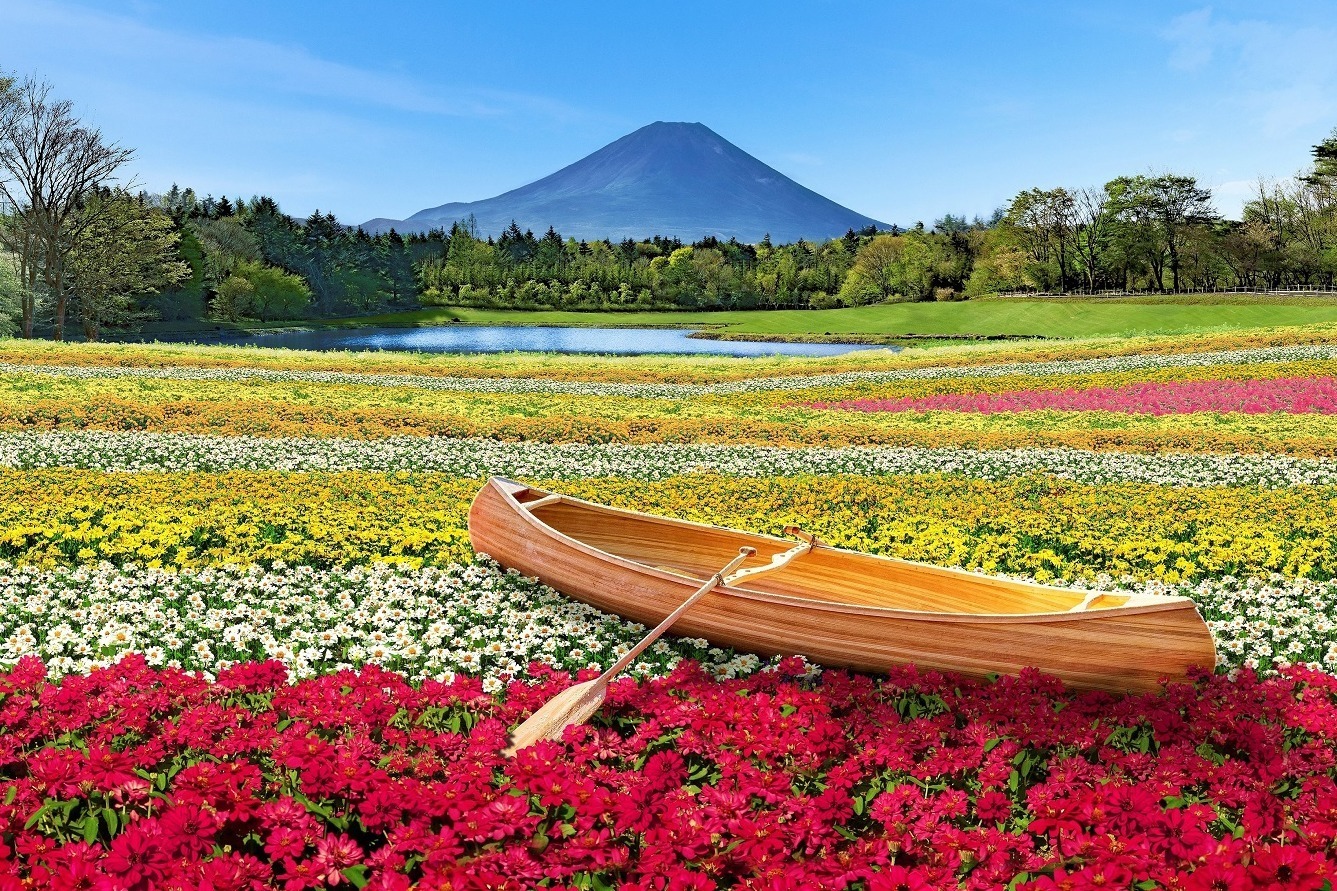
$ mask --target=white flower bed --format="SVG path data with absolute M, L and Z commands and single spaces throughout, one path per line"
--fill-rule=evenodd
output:
M 1319 581 L 1281 577 L 1239 579 L 1232 576 L 1174 585 L 1156 581 L 1137 583 L 1128 578 L 1118 581 L 1104 573 L 1093 581 L 1075 580 L 1069 586 L 1081 590 L 1123 590 L 1154 594 L 1187 596 L 1195 602 L 1210 630 L 1217 648 L 1218 668 L 1250 667 L 1267 673 L 1281 666 L 1303 664 L 1331 672 L 1337 671 L 1337 580 Z M 1065 581 L 1050 583 L 1067 587 Z
M 1307 664 L 1330 671 L 1337 670 L 1337 583 L 1277 578 L 1242 580 L 1227 578 L 1177 590 L 1199 602 L 1217 643 L 1218 657 L 1222 664 L 1267 669 L 1280 664 Z
M 383 565 L 342 570 L 225 567 L 179 572 L 106 566 L 48 571 L 0 563 L 0 668 L 30 654 L 43 658 L 53 674 L 82 673 L 111 664 L 127 653 L 142 653 L 152 665 L 171 665 L 213 674 L 234 662 L 270 658 L 283 660 L 295 679 L 375 662 L 417 678 L 480 674 L 491 691 L 535 661 L 568 670 L 606 667 L 646 632 L 644 627 L 592 609 L 482 559 L 472 566 L 410 570 Z M 1267 671 L 1283 664 L 1306 663 L 1329 670 L 1337 669 L 1337 583 L 1281 578 L 1207 581 L 1191 586 L 1121 585 L 1106 576 L 1088 587 L 1187 595 L 1197 602 L 1215 638 L 1222 668 L 1249 666 Z M 703 640 L 668 638 L 655 644 L 633 667 L 632 675 L 662 674 L 684 657 L 700 660 L 719 676 L 740 676 L 767 667 L 757 656 L 713 648 Z
M 292 677 L 309 677 L 367 663 L 377 663 L 415 678 L 482 674 L 489 689 L 500 689 L 503 677 L 522 675 L 531 661 L 569 670 L 607 667 L 648 630 L 570 599 L 482 559 L 473 565 L 408 571 L 383 565 L 343 570 L 222 567 L 176 573 L 132 567 L 119 569 L 106 565 L 49 571 L 0 564 L 0 665 L 10 665 L 26 654 L 42 657 L 53 674 L 83 673 L 112 664 L 125 653 L 142 653 L 149 663 L 214 673 L 235 662 L 276 658 L 288 665 Z M 744 675 L 763 666 L 758 657 L 710 647 L 705 640 L 674 638 L 655 643 L 630 670 L 633 675 L 664 674 L 685 656 L 699 660 L 720 676 Z
M 156 379 L 210 381 L 240 381 L 255 380 L 397 387 L 456 392 L 562 394 L 680 399 L 703 395 L 764 391 L 787 391 L 853 384 L 952 378 L 985 378 L 1022 374 L 1042 376 L 1166 368 L 1198 367 L 1246 363 L 1268 363 L 1337 358 L 1337 344 L 1262 348 L 1198 353 L 1150 354 L 1061 361 L 964 366 L 937 366 L 917 368 L 771 377 L 707 384 L 645 384 L 546 380 L 541 378 L 478 378 L 401 374 L 365 374 L 345 372 L 179 366 L 155 367 L 34 365 L 0 363 L 0 374 L 24 374 L 86 379 L 130 377 Z
M 1337 460 L 1265 455 L 1123 454 L 1056 448 L 988 450 L 866 447 L 830 448 L 793 448 L 700 444 L 557 444 L 435 437 L 400 437 L 372 440 L 340 438 L 274 438 L 130 432 L 73 431 L 45 433 L 0 433 L 0 466 L 19 468 L 70 467 L 127 472 L 257 470 L 310 471 L 437 471 L 468 477 L 503 475 L 529 479 L 552 479 L 604 476 L 657 480 L 688 473 L 708 472 L 744 477 L 816 474 L 887 475 L 945 473 L 995 480 L 1040 473 L 1091 484 L 1124 481 L 1187 487 L 1337 485 Z

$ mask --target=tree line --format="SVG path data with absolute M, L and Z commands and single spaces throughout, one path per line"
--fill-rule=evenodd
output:
M 1337 132 L 1314 148 L 1310 167 L 1291 179 L 1260 182 L 1238 221 L 1221 217 L 1207 189 L 1191 176 L 1168 173 L 1119 176 L 1097 188 L 1028 188 L 986 219 L 945 215 L 930 226 L 856 231 L 825 241 L 745 244 L 709 236 L 691 244 L 660 236 L 618 242 L 565 238 L 551 227 L 539 237 L 514 223 L 498 237 L 481 237 L 471 219 L 422 234 L 366 233 L 318 211 L 301 220 L 283 213 L 274 198 L 201 197 L 188 187 L 152 194 L 118 178 L 134 152 L 105 139 L 42 81 L 0 76 L 0 332 L 63 339 L 74 329 L 90 341 L 158 319 L 169 323 L 275 321 L 363 315 L 426 305 L 588 310 L 828 308 L 895 301 L 960 300 L 1008 292 L 1178 291 L 1226 288 L 1333 287 L 1337 274 Z
M 982 294 L 1003 291 L 1164 291 L 1299 287 L 1332 289 L 1337 275 L 1337 131 L 1313 149 L 1313 165 L 1304 173 L 1285 181 L 1259 180 L 1238 221 L 1225 219 L 1214 209 L 1210 192 L 1190 176 L 1169 174 L 1121 176 L 1101 187 L 1078 189 L 1032 189 L 1015 196 L 975 262 L 972 291 Z
M 754 246 L 709 237 L 690 245 L 664 238 L 620 242 L 567 240 L 550 228 L 541 238 L 513 224 L 499 239 L 480 238 L 467 220 L 436 236 L 442 251 L 417 263 L 416 276 L 423 303 L 530 309 L 551 308 L 586 310 L 667 309 L 826 308 L 895 301 L 960 300 L 1006 292 L 1089 293 L 1108 290 L 1157 292 L 1208 291 L 1223 288 L 1333 287 L 1337 274 L 1337 133 L 1313 149 L 1313 166 L 1290 180 L 1259 182 L 1239 221 L 1226 219 L 1214 208 L 1211 192 L 1192 176 L 1169 173 L 1118 176 L 1100 187 L 1026 189 L 985 220 L 946 215 L 928 226 L 882 232 L 869 229 L 827 241 L 772 245 L 769 238 Z
M 89 341 L 113 332 L 133 330 L 151 320 L 194 321 L 296 320 L 418 307 L 417 264 L 440 251 L 426 235 L 404 239 L 393 233 L 372 237 L 318 211 L 301 221 L 284 214 L 272 198 L 216 199 L 174 186 L 164 194 L 152 194 L 118 178 L 134 152 L 106 139 L 100 131 L 81 122 L 69 101 L 55 99 L 46 81 L 0 76 L 0 332 L 65 340 L 74 326 Z
M 692 244 L 658 236 L 639 241 L 578 240 L 563 237 L 551 227 L 540 238 L 513 223 L 498 239 L 479 237 L 470 219 L 455 224 L 448 233 L 437 233 L 442 249 L 440 254 L 423 260 L 416 269 L 422 300 L 426 304 L 590 310 L 695 309 L 703 308 L 742 309 L 821 305 L 831 301 L 849 273 L 860 250 L 878 234 L 873 228 L 821 243 L 802 241 L 787 245 L 773 245 L 768 236 L 756 245 L 708 237 Z

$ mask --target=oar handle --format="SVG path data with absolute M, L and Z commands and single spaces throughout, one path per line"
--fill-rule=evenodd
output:
M 663 620 L 637 644 L 593 682 L 596 689 L 604 687 L 618 674 L 634 662 L 645 650 L 662 636 L 693 604 L 722 583 L 723 579 L 748 558 L 756 554 L 756 549 L 751 547 L 741 547 L 738 555 L 714 575 L 693 594 Z
M 807 541 L 810 549 L 815 548 L 818 544 L 823 545 L 827 544 L 820 539 L 814 534 L 808 532 L 796 525 L 786 525 L 783 530 L 784 534 L 794 536 L 803 540 Z

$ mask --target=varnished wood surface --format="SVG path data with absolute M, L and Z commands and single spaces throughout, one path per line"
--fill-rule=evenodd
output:
M 740 587 L 713 590 L 678 620 L 673 633 L 765 655 L 802 654 L 822 664 L 877 672 L 902 663 L 971 674 L 1014 673 L 1029 665 L 1058 676 L 1072 686 L 1120 690 L 1153 690 L 1161 677 L 1181 680 L 1192 666 L 1213 667 L 1216 656 L 1210 633 L 1190 599 L 1147 595 L 1104 595 L 1080 610 L 1085 594 L 820 546 L 773 574 L 740 581 Z M 763 565 L 794 545 L 793 541 L 610 508 L 565 497 L 529 511 L 521 505 L 553 494 L 495 478 L 482 488 L 470 509 L 469 530 L 475 550 L 586 603 L 647 625 L 656 625 L 744 545 L 759 552 L 744 568 Z

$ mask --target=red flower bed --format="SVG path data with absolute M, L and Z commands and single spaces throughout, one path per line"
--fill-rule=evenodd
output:
M 665 681 L 617 683 L 597 723 L 505 760 L 498 753 L 512 724 L 570 679 L 548 676 L 533 686 L 514 684 L 500 703 L 470 680 L 414 686 L 374 668 L 285 685 L 278 664 L 247 665 L 223 673 L 215 684 L 134 659 L 94 675 L 47 682 L 40 663 L 28 660 L 0 678 L 0 753 L 5 781 L 0 801 L 0 888 L 149 889 L 466 888 L 694 889 L 715 887 L 912 889 L 1013 887 L 1027 889 L 1315 889 L 1328 887 L 1337 828 L 1337 678 L 1303 670 L 1268 680 L 1212 676 L 1147 697 L 1076 694 L 1037 674 L 990 684 L 903 670 L 882 681 L 830 671 L 814 685 L 781 672 L 720 683 L 687 666 Z
M 1329 376 L 1240 381 L 1224 380 L 1134 383 L 1118 387 L 1053 390 L 1027 390 L 996 393 L 960 394 L 805 403 L 806 407 L 870 412 L 945 411 L 993 413 L 1053 410 L 1062 411 L 1100 411 L 1159 415 L 1207 412 L 1337 414 L 1337 380 Z

